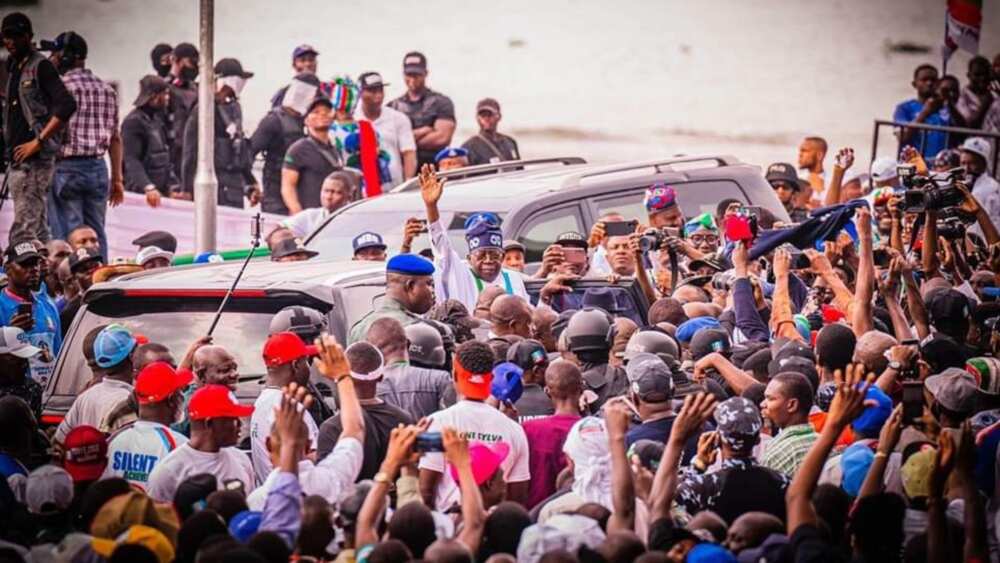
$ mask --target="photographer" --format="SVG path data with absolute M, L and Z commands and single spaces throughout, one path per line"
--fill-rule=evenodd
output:
M 973 137 L 965 140 L 961 147 L 960 163 L 967 176 L 966 182 L 971 188 L 971 193 L 979 203 L 994 226 L 1000 223 L 1000 183 L 989 175 L 987 163 L 991 156 L 991 143 L 983 137 Z M 987 239 L 988 243 L 992 244 L 996 240 L 988 240 L 985 230 L 981 220 L 979 225 L 971 230 Z

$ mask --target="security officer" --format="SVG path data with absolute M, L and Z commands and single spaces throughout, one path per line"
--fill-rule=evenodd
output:
M 674 397 L 682 397 L 695 392 L 706 391 L 703 387 L 691 381 L 681 367 L 679 361 L 680 354 L 678 345 L 672 337 L 656 328 L 637 331 L 629 340 L 624 351 L 624 360 L 626 365 L 639 354 L 646 353 L 656 355 L 670 368 L 674 387 Z
M 409 360 L 412 365 L 427 369 L 442 370 L 449 371 L 446 361 L 447 354 L 444 343 L 440 333 L 436 328 L 425 322 L 414 322 L 404 328 L 409 345 L 408 350 Z
M 301 306 L 290 306 L 284 308 L 274 315 L 269 326 L 269 335 L 285 332 L 292 332 L 299 336 L 307 345 L 311 345 L 321 334 L 327 330 L 328 324 L 326 316 L 321 312 L 313 308 Z M 314 383 L 318 378 L 315 368 L 311 368 L 311 375 L 306 387 L 315 399 L 309 409 L 310 413 L 318 425 L 335 414 L 334 410 L 324 399 L 330 396 L 337 405 L 336 398 L 329 386 L 322 382 L 322 389 Z
M 256 204 L 260 197 L 260 190 L 252 173 L 252 157 L 250 144 L 243 130 L 242 110 L 239 97 L 247 81 L 254 74 L 244 70 L 240 62 L 233 58 L 223 58 L 215 65 L 215 72 L 217 77 L 215 99 L 214 150 L 215 170 L 218 181 L 218 204 L 231 207 L 243 208 L 245 196 L 250 199 L 251 205 Z M 192 109 L 185 128 L 182 167 L 182 179 L 185 199 L 193 199 L 198 142 L 198 114 L 197 105 Z
M 165 117 L 165 111 L 169 103 L 169 86 L 166 81 L 154 75 L 146 75 L 140 82 L 140 91 L 134 103 L 134 109 L 127 115 L 122 124 L 122 133 L 124 149 L 124 168 L 125 186 L 129 191 L 145 194 L 147 202 L 151 207 L 157 207 L 162 197 L 167 197 L 179 184 L 171 161 Z
M 435 156 L 435 163 L 439 172 L 465 167 L 469 165 L 468 150 L 461 147 L 448 147 L 439 151 Z
M 262 118 L 250 141 L 253 156 L 263 152 L 265 156 L 262 176 L 263 190 L 261 207 L 264 212 L 288 215 L 288 210 L 281 197 L 281 175 L 283 159 L 288 148 L 296 141 L 304 137 L 304 117 L 309 106 L 315 97 L 320 83 L 315 74 L 303 72 L 297 75 L 287 87 L 282 90 L 282 101 L 280 106 L 273 109 Z
M 608 399 L 624 394 L 628 388 L 628 382 L 624 369 L 609 364 L 610 350 L 615 334 L 611 317 L 602 310 L 588 307 L 581 310 L 571 317 L 565 330 L 569 351 L 577 358 L 586 388 L 595 394 L 596 398 L 590 405 L 591 412 L 597 412 Z
M 386 294 L 380 306 L 363 317 L 351 329 L 349 341 L 352 343 L 364 340 L 371 324 L 376 320 L 383 317 L 393 318 L 405 327 L 411 324 L 422 320 L 420 316 L 428 312 L 434 306 L 434 267 L 432 262 L 420 256 L 412 254 L 397 254 L 386 263 Z

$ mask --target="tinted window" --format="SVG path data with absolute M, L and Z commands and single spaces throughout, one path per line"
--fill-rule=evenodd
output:
M 569 231 L 575 231 L 585 234 L 578 207 L 576 205 L 547 210 L 530 218 L 520 230 L 517 240 L 526 247 L 526 262 L 540 262 L 545 248 L 554 242 L 559 234 Z
M 733 198 L 749 204 L 745 195 L 737 183 L 727 180 L 716 180 L 668 184 L 677 189 L 680 205 L 686 217 L 692 217 L 707 212 L 715 216 L 717 204 L 723 199 Z M 637 219 L 644 220 L 647 216 L 643 201 L 645 192 L 645 186 L 632 191 L 617 194 L 613 196 L 594 200 L 598 216 L 613 212 L 619 212 L 627 219 Z

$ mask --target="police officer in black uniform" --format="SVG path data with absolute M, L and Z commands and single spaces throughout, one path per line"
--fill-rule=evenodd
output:
M 169 197 L 170 193 L 179 184 L 171 161 L 166 120 L 166 110 L 169 104 L 170 89 L 167 82 L 156 75 L 146 75 L 140 82 L 140 91 L 134 103 L 134 108 L 124 119 L 121 126 L 124 151 L 124 177 L 126 190 L 144 194 L 150 206 L 155 207 L 159 205 L 161 197 Z
M 610 352 L 615 333 L 611 316 L 602 310 L 588 307 L 577 312 L 571 317 L 565 330 L 569 351 L 578 358 L 586 390 L 593 392 L 597 397 L 590 405 L 591 412 L 598 412 L 601 406 L 610 398 L 624 394 L 628 388 L 628 381 L 623 369 L 609 364 Z
M 239 94 L 231 85 L 244 82 L 254 75 L 250 72 L 246 72 L 238 60 L 231 58 L 223 58 L 215 65 L 217 88 L 215 95 L 215 124 L 214 149 L 215 171 L 218 182 L 218 204 L 242 209 L 245 197 L 249 197 L 254 204 L 259 197 L 260 190 L 252 173 L 252 159 L 250 143 L 243 130 L 242 109 L 238 98 Z M 198 143 L 198 115 L 197 104 L 192 109 L 185 128 L 182 168 L 183 190 L 193 199 Z

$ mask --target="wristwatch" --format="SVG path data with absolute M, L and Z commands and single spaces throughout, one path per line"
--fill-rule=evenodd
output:
M 897 372 L 903 371 L 902 370 L 903 366 L 900 362 L 893 360 L 891 361 L 890 361 L 887 367 Z
M 373 476 L 372 480 L 377 483 L 381 483 L 389 485 L 392 481 L 389 475 L 386 472 L 380 471 Z

